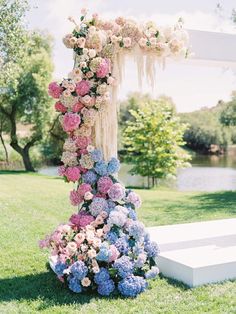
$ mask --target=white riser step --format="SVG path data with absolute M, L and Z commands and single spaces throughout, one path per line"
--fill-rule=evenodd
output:
M 172 225 L 148 228 L 152 239 L 159 244 L 161 251 L 160 257 L 158 259 L 158 265 L 163 275 L 183 282 L 189 286 L 193 287 L 209 283 L 213 283 L 229 279 L 236 279 L 236 219 L 219 220 L 186 224 Z

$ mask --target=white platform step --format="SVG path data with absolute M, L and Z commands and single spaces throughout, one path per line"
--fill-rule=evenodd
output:
M 236 279 L 236 219 L 225 219 L 223 220 L 218 220 L 185 224 L 172 225 L 148 228 L 151 238 L 159 244 L 161 253 L 158 259 L 158 265 L 161 271 L 165 276 L 176 279 L 185 283 L 189 286 L 193 287 L 209 283 L 219 282 L 228 279 Z

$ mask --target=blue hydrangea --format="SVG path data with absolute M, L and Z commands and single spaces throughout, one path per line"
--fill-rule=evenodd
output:
M 144 223 L 142 223 L 138 221 L 134 221 L 129 225 L 128 232 L 129 230 L 129 235 L 133 237 L 135 240 L 139 240 L 144 237 L 145 232 L 145 228 L 143 224 Z
M 63 272 L 67 267 L 68 266 L 64 263 L 59 262 L 55 265 L 55 269 L 54 269 L 56 274 L 59 276 L 63 276 Z
M 108 296 L 113 292 L 115 288 L 115 284 L 114 284 L 113 280 L 109 279 L 111 280 L 104 281 L 102 284 L 98 285 L 98 292 L 99 294 L 104 296 Z
M 84 174 L 82 176 L 83 181 L 88 184 L 92 184 L 91 185 L 95 183 L 97 181 L 98 177 L 96 173 L 90 170 L 88 171 Z
M 107 169 L 107 165 L 105 161 L 100 161 L 96 163 L 95 168 L 94 168 L 97 173 L 101 176 L 106 176 L 108 174 Z
M 118 172 L 120 168 L 120 163 L 118 159 L 113 157 L 113 159 L 112 157 L 110 161 L 109 161 L 107 169 L 108 173 L 109 174 L 113 174 Z
M 129 297 L 135 297 L 146 289 L 148 284 L 147 285 L 147 281 L 142 277 L 132 275 L 126 278 L 119 282 L 118 287 L 119 292 L 124 296 Z
M 102 267 L 99 272 L 95 274 L 94 278 L 94 282 L 99 285 L 110 279 L 110 276 L 108 270 Z
M 146 261 L 147 257 L 147 255 L 143 253 L 140 253 L 135 261 L 135 267 L 140 268 L 142 268 L 144 265 Z
M 124 237 L 120 237 L 115 243 L 116 248 L 117 248 L 120 253 L 127 254 L 129 250 L 129 245 L 128 240 L 126 236 L 122 236 Z
M 152 266 L 150 270 L 145 274 L 145 278 L 147 279 L 151 279 L 156 278 L 159 273 L 159 268 L 155 266 Z
M 103 198 L 99 197 L 94 197 L 90 205 L 89 204 L 90 213 L 94 216 L 96 217 L 97 216 L 103 211 L 107 211 L 108 205 L 107 201 Z
M 144 250 L 142 243 L 136 242 L 132 249 L 134 254 L 137 256 L 140 254 L 145 253 Z
M 144 237 L 144 241 L 146 244 L 150 242 L 150 234 L 147 232 L 145 232 Z
M 135 221 L 137 220 L 137 215 L 136 211 L 130 208 L 129 209 L 129 213 L 128 214 L 129 218 Z
M 101 244 L 99 252 L 96 257 L 97 260 L 100 261 L 108 262 L 110 257 L 111 257 L 111 250 L 110 252 L 108 243 L 105 242 Z
M 109 199 L 110 200 L 107 200 L 108 207 L 106 211 L 108 212 L 106 213 L 109 213 L 113 210 L 115 209 L 116 205 L 113 201 Z
M 97 149 L 95 149 L 91 152 L 90 153 L 91 157 L 93 161 L 97 162 L 102 161 L 103 155 L 101 151 Z
M 85 265 L 83 261 L 78 261 L 74 263 L 70 268 L 70 272 L 73 276 L 74 277 L 79 280 L 82 280 L 85 276 L 86 278 L 87 272 L 88 274 L 88 269 L 86 265 Z
M 69 285 L 69 289 L 76 293 L 78 293 L 82 292 L 82 288 L 80 282 L 77 278 L 70 276 L 68 277 Z
M 119 258 L 114 262 L 114 268 L 118 270 L 118 273 L 120 277 L 125 278 L 133 273 L 134 264 L 133 263 L 128 256 L 123 256 Z
M 118 240 L 118 236 L 115 232 L 111 231 L 107 233 L 106 236 L 106 240 L 110 242 L 112 244 L 113 244 Z
M 146 246 L 144 247 L 146 252 L 147 252 L 148 257 L 153 257 L 153 258 L 158 256 L 159 252 L 159 248 L 156 242 L 148 242 L 144 245 Z

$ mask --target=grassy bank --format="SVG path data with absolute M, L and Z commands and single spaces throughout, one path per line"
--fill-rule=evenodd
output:
M 165 278 L 160 278 L 150 283 L 149 290 L 135 299 L 125 299 L 118 297 L 110 299 L 100 298 L 95 295 L 77 295 L 66 290 L 60 282 L 56 281 L 55 276 L 46 268 L 45 264 L 47 253 L 40 251 L 37 245 L 37 241 L 52 230 L 59 223 L 67 220 L 69 216 L 75 209 L 68 205 L 67 195 L 71 187 L 60 179 L 32 174 L 16 172 L 0 174 L 0 245 L 1 249 L 0 262 L 1 266 L 0 273 L 0 313 L 77 313 L 144 313 L 235 313 L 236 305 L 236 282 L 227 281 L 221 284 L 204 286 L 199 288 L 189 289 L 184 285 Z M 236 192 L 202 193 L 186 193 L 164 190 L 137 190 L 143 199 L 143 205 L 138 214 L 140 219 L 148 226 L 232 217 L 236 217 L 236 209 L 235 204 Z

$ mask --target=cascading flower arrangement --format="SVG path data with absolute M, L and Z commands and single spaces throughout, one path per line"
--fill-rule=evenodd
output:
M 74 49 L 75 59 L 75 65 L 73 71 L 59 84 L 53 81 L 49 86 L 49 95 L 56 99 L 55 108 L 60 114 L 60 121 L 63 129 L 68 135 L 64 145 L 64 151 L 61 158 L 63 165 L 59 167 L 59 175 L 64 177 L 65 181 L 74 183 L 75 187 L 70 194 L 71 204 L 78 207 L 79 211 L 71 216 L 68 223 L 60 225 L 53 233 L 40 242 L 41 247 L 46 247 L 51 250 L 50 263 L 51 267 L 61 281 L 65 282 L 71 290 L 77 293 L 90 290 L 97 290 L 100 295 L 107 296 L 116 292 L 128 297 L 134 297 L 146 289 L 148 284 L 146 280 L 157 277 L 159 271 L 155 264 L 159 251 L 157 244 L 151 240 L 142 223 L 137 220 L 136 209 L 141 206 L 141 200 L 135 192 L 127 189 L 118 181 L 117 176 L 120 166 L 118 159 L 109 155 L 109 146 L 106 141 L 107 133 L 101 138 L 101 134 L 96 127 L 97 120 L 101 120 L 101 113 L 106 112 L 116 111 L 116 108 L 106 109 L 111 106 L 110 91 L 115 81 L 114 73 L 115 59 L 122 49 L 130 50 L 137 46 L 145 52 L 153 53 L 160 58 L 165 58 L 171 56 L 185 56 L 187 52 L 186 41 L 186 34 L 179 26 L 172 29 L 159 29 L 151 22 L 139 27 L 136 22 L 119 17 L 114 21 L 103 21 L 95 13 L 90 20 L 86 16 L 86 11 L 83 9 L 80 24 L 76 26 L 72 34 L 67 34 L 63 40 L 66 47 Z M 103 145 L 108 145 L 106 150 Z

